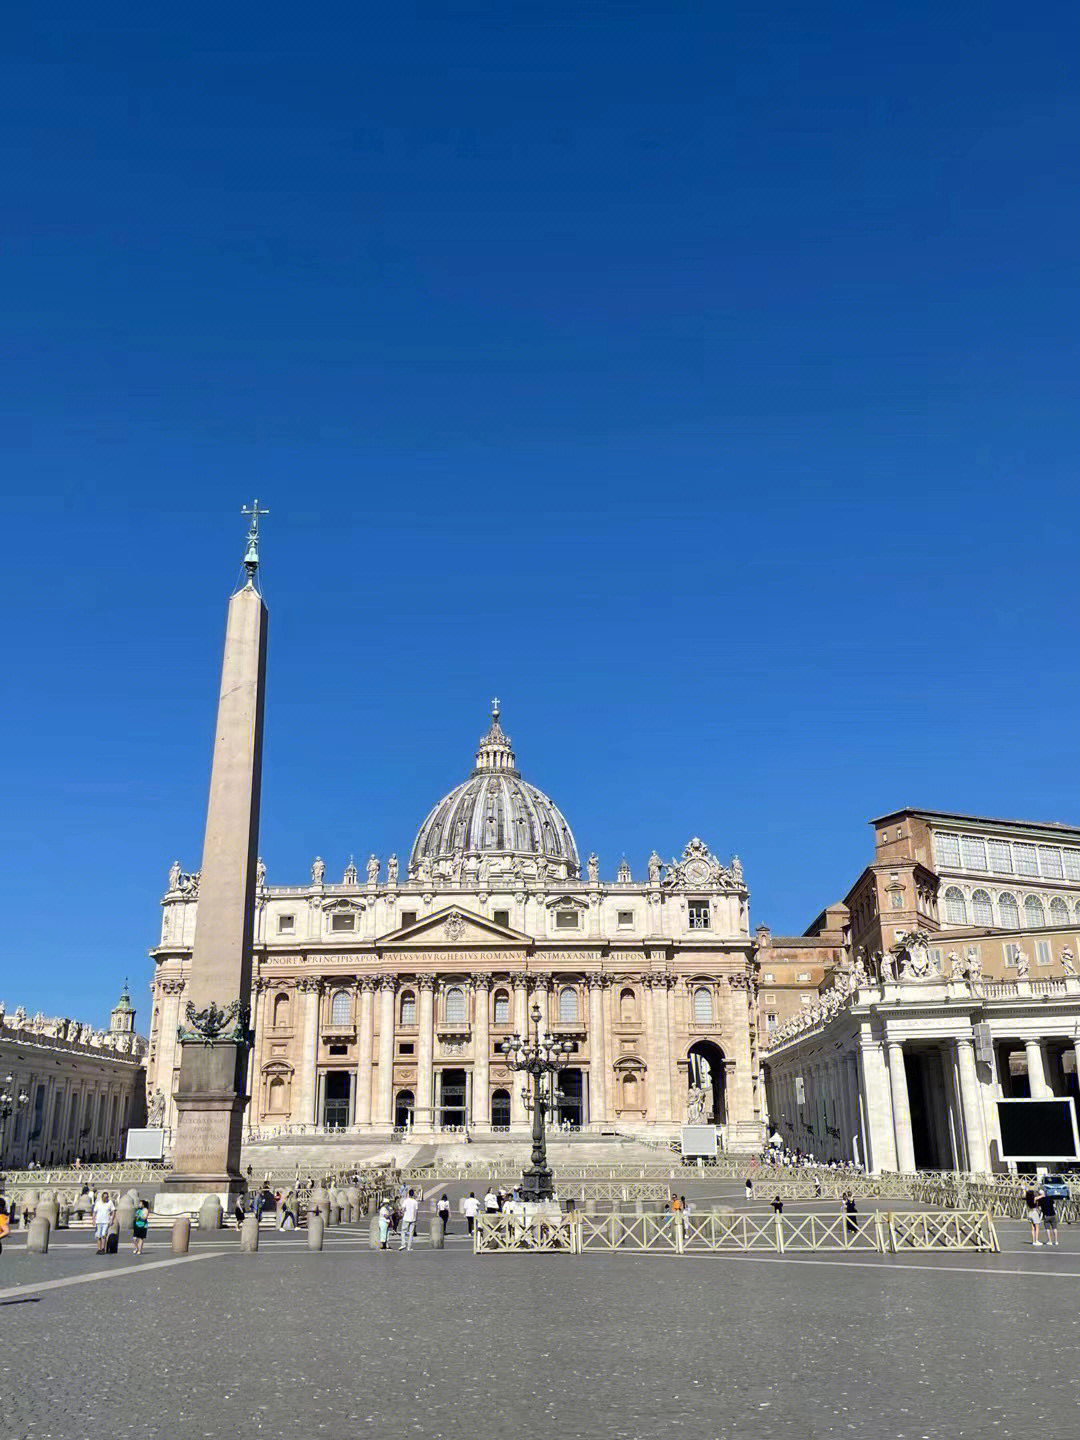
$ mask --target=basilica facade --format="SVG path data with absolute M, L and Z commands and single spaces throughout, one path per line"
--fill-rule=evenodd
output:
M 530 1126 L 521 1080 L 507 1065 L 501 1042 L 537 1030 L 571 1043 L 571 1056 L 552 1097 L 555 1124 L 597 1132 L 675 1135 L 686 1118 L 690 1089 L 731 1150 L 756 1149 L 765 1134 L 748 892 L 737 856 L 725 866 L 695 837 L 667 864 L 654 851 L 645 878 L 635 879 L 624 861 L 613 881 L 601 879 L 595 854 L 582 865 L 570 825 L 553 802 L 521 776 L 496 703 L 469 777 L 435 805 L 416 836 L 407 864 L 370 857 L 361 875 L 351 861 L 340 882 L 330 881 L 320 858 L 303 885 L 270 885 L 260 861 L 257 883 L 248 1133 L 315 1133 L 338 1130 L 375 1137 L 406 1129 L 419 1137 L 467 1128 L 476 1133 L 525 1133 Z M 199 876 L 172 866 L 157 948 L 148 1071 L 151 1112 L 169 1130 L 198 906 Z

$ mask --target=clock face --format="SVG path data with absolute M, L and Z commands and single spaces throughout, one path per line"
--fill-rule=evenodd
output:
M 705 884 L 709 878 L 709 867 L 703 860 L 694 860 L 684 864 L 684 873 L 686 880 L 695 885 Z

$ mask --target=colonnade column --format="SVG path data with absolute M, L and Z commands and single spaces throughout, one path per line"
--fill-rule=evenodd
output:
M 372 1119 L 372 1073 L 375 976 L 364 976 L 359 979 L 358 1038 L 356 1084 L 355 1122 L 359 1126 L 369 1126 Z
M 606 1062 L 602 999 L 603 993 L 599 976 L 590 976 L 588 982 L 589 1006 L 589 1105 L 591 1122 L 598 1123 L 607 1121 L 606 1084 Z
M 651 988 L 646 988 L 647 1003 L 651 1012 L 655 1074 L 653 1085 L 654 1118 L 661 1123 L 672 1122 L 672 1102 L 670 1040 L 670 1021 L 668 999 L 670 986 L 675 980 L 666 974 L 652 976 Z
M 472 1121 L 478 1125 L 489 1126 L 491 1117 L 490 1102 L 490 997 L 491 976 L 481 973 L 474 977 L 475 989 L 475 1029 L 472 1104 Z
M 418 1125 L 434 1127 L 436 1118 L 433 1109 L 434 994 L 436 977 L 432 974 L 420 974 L 417 979 L 419 989 L 416 1116 Z
M 967 1162 L 969 1170 L 979 1173 L 987 1173 L 990 1168 L 979 1083 L 975 1063 L 973 1039 L 959 1036 L 956 1042 L 960 1095 L 967 1146 Z
M 897 1168 L 902 1173 L 915 1173 L 915 1164 L 912 1125 L 902 1042 L 887 1039 L 887 1047 L 897 1153 Z
M 897 1168 L 897 1152 L 888 1075 L 880 1043 L 871 1039 L 860 1039 L 859 1057 L 863 1078 L 862 1091 L 865 1098 L 866 1112 L 866 1128 L 870 1152 L 867 1158 L 867 1168 L 877 1172 Z
M 384 976 L 380 978 L 379 1019 L 378 1094 L 374 1120 L 377 1125 L 393 1125 L 393 1078 L 395 1005 L 396 979 L 391 976 Z
M 160 1088 L 165 1098 L 165 1110 L 162 1126 L 171 1130 L 176 1125 L 176 1113 L 174 1099 L 174 1077 L 178 1044 L 177 1035 L 182 996 L 186 982 L 177 976 L 161 979 L 160 985 L 161 1001 L 158 1054 L 154 1083 L 155 1090 Z
M 321 984 L 319 978 L 305 977 L 297 980 L 297 989 L 304 997 L 304 1014 L 301 1050 L 299 1100 L 293 1115 L 299 1123 L 308 1124 L 317 1123 L 315 1108 L 317 1073 L 318 1013 Z
M 528 1036 L 527 983 L 524 975 L 512 977 L 514 1009 L 514 1031 L 525 1040 Z M 528 1119 L 522 1096 L 523 1086 L 526 1082 L 526 1077 L 511 1071 L 510 1082 L 511 1110 L 511 1126 L 524 1125 Z
M 1041 1041 L 1034 1039 L 1024 1041 L 1027 1060 L 1027 1071 L 1031 1098 L 1051 1098 L 1052 1091 L 1046 1079 L 1044 1054 Z

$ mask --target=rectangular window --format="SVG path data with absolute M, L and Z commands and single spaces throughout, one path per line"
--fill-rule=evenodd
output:
M 1049 966 L 1052 962 L 1052 955 L 1050 942 L 1041 940 L 1036 942 L 1036 963 L 1041 966 Z
M 938 974 L 943 973 L 943 950 L 935 948 L 930 951 L 931 960 L 933 967 Z
M 1007 968 L 1015 968 L 1018 961 L 1019 951 L 1019 947 L 1016 943 L 1010 942 L 1006 942 L 1003 947 L 1005 964 Z
M 708 902 L 690 901 L 688 905 L 688 921 L 690 930 L 703 930 L 711 928 L 711 921 L 710 906 Z
M 398 1051 L 400 1055 L 404 1056 L 413 1055 L 415 1052 L 415 1043 L 411 1041 L 403 1041 L 399 1043 Z
M 294 933 L 295 929 L 295 915 L 280 915 L 278 918 L 278 933 L 283 934 Z
M 1063 852 L 1064 870 L 1065 878 L 1071 881 L 1080 881 L 1080 851 L 1065 848 Z
M 772 1005 L 776 1003 L 776 995 L 767 993 L 764 997 L 764 1002 L 769 1005 Z
M 329 1054 L 333 1056 L 343 1056 L 348 1054 L 349 1045 L 341 1043 L 335 1043 L 328 1046 Z
M 801 1005 L 808 1008 L 812 1003 L 813 996 L 803 995 L 800 997 Z
M 400 924 L 402 929 L 416 924 L 417 915 L 416 911 L 406 910 L 408 911 L 402 911 Z
M 1015 842 L 1013 848 L 1017 873 L 1023 876 L 1037 876 L 1038 871 L 1035 846 L 1031 844 Z
M 960 857 L 959 836 L 939 833 L 934 834 L 934 849 L 938 868 L 948 867 L 955 868 L 960 866 Z
M 763 976 L 764 983 L 770 984 L 775 983 L 775 974 L 772 972 L 766 972 Z
M 796 977 L 797 983 L 804 984 L 810 983 L 810 972 L 799 972 Z
M 990 868 L 994 873 L 1003 874 L 1013 874 L 1013 865 L 1009 841 L 989 839 L 988 846 Z
M 771 1029 L 777 1024 L 778 1016 L 776 1012 L 768 1012 L 766 1015 L 766 1021 L 767 1027 Z
M 983 839 L 979 837 L 964 835 L 961 839 L 961 857 L 964 868 L 982 871 L 987 870 L 986 848 Z
M 510 915 L 508 910 L 503 909 L 501 910 L 494 910 L 493 915 L 494 923 L 505 928 L 509 928 L 510 922 Z
M 331 918 L 331 930 L 334 932 L 340 932 L 353 931 L 355 928 L 355 916 L 350 913 L 348 914 L 334 914 Z
M 617 912 L 617 920 L 618 928 L 622 929 L 633 928 L 634 920 L 634 913 L 630 910 L 621 910 Z
M 579 924 L 578 912 L 572 909 L 565 909 L 556 911 L 556 929 L 579 929 Z
M 1051 879 L 1062 879 L 1063 875 L 1061 850 L 1057 847 L 1049 846 L 1038 846 L 1039 866 L 1042 876 Z

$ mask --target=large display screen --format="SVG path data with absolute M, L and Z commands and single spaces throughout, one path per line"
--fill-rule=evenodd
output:
M 1080 1160 L 1080 1146 L 1074 1102 L 1071 1097 L 1044 1099 L 1001 1099 L 997 1100 L 1003 1159 L 1019 1161 L 1061 1161 Z

